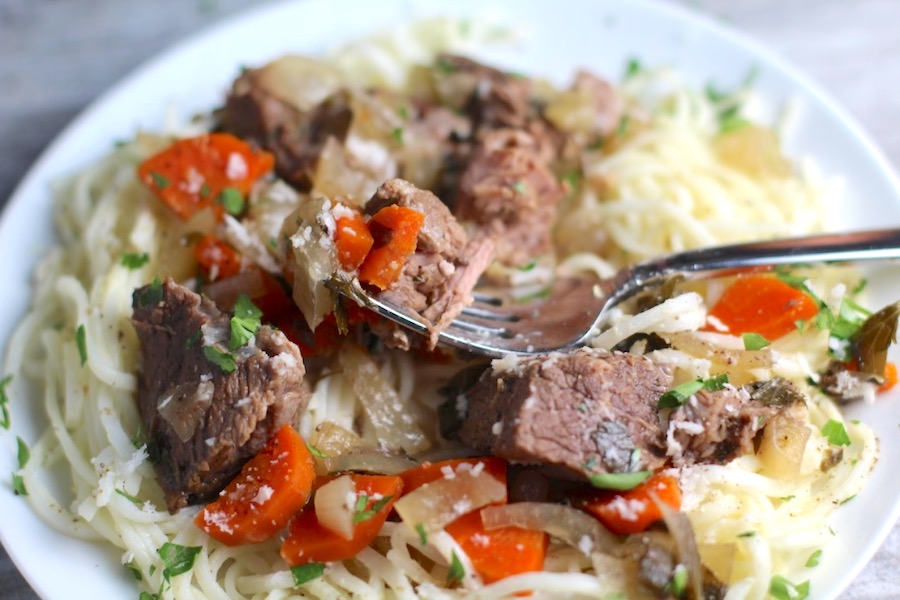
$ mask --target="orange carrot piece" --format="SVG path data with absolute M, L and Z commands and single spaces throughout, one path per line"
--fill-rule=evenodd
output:
M 484 582 L 488 584 L 516 574 L 540 570 L 543 566 L 546 556 L 549 538 L 546 533 L 512 526 L 489 530 L 485 529 L 481 517 L 481 511 L 477 510 L 462 516 L 446 526 L 446 530 L 463 549 Z
M 361 215 L 355 214 L 351 217 L 341 217 L 337 219 L 334 240 L 337 248 L 338 258 L 343 268 L 350 271 L 358 269 L 365 259 L 373 245 L 374 241 L 365 221 Z
M 180 218 L 187 220 L 202 209 L 211 208 L 220 219 L 226 210 L 218 200 L 224 190 L 231 188 L 245 198 L 255 181 L 271 171 L 274 165 L 274 155 L 264 151 L 257 151 L 245 142 L 230 134 L 214 133 L 176 141 L 164 150 L 141 163 L 138 168 L 139 179 L 168 205 Z
M 507 462 L 502 458 L 487 456 L 488 457 L 452 459 L 436 462 L 424 462 L 399 474 L 404 482 L 404 493 L 408 493 L 430 482 L 446 476 L 451 473 L 456 474 L 462 465 L 469 465 L 463 468 L 475 468 L 479 463 L 483 464 L 483 470 L 506 485 L 507 479 Z
M 893 362 L 890 361 L 886 362 L 883 376 L 885 381 L 878 387 L 878 392 L 886 392 L 893 388 L 898 382 L 898 370 L 897 365 Z
M 678 511 L 681 505 L 681 492 L 677 479 L 671 475 L 656 474 L 631 490 L 623 492 L 614 492 L 594 490 L 575 498 L 573 502 L 575 506 L 593 515 L 613 533 L 624 535 L 643 532 L 651 525 L 662 518 L 660 509 L 650 496 L 651 491 L 660 500 Z
M 421 212 L 408 208 L 395 205 L 391 205 L 383 208 L 370 218 L 368 226 L 374 240 L 374 244 L 359 269 L 358 276 L 361 281 L 372 285 L 380 289 L 386 289 L 398 279 L 410 255 L 415 251 L 418 233 L 424 222 L 425 217 Z
M 710 317 L 718 320 L 732 334 L 756 333 L 771 341 L 783 336 L 795 330 L 797 321 L 810 319 L 818 313 L 819 308 L 815 301 L 807 294 L 774 277 L 763 275 L 752 275 L 738 279 L 726 289 L 722 296 L 709 312 Z
M 313 506 L 309 507 L 291 521 L 288 537 L 284 541 L 281 550 L 281 556 L 291 566 L 306 564 L 312 562 L 326 562 L 343 560 L 353 557 L 369 545 L 374 540 L 403 489 L 403 481 L 399 476 L 351 474 L 357 490 L 357 499 L 364 495 L 368 498 L 365 511 L 374 511 L 355 523 L 352 539 L 348 540 L 319 524 Z
M 206 235 L 194 246 L 194 255 L 197 262 L 207 279 L 213 281 L 233 277 L 242 271 L 243 261 L 241 255 L 227 243 L 213 235 Z
M 215 539 L 229 546 L 261 542 L 270 538 L 286 526 L 289 521 L 307 502 L 310 496 L 315 475 L 315 463 L 303 439 L 291 426 L 285 424 L 258 454 L 247 462 L 238 476 L 228 484 L 218 498 L 202 509 L 195 518 L 195 524 Z

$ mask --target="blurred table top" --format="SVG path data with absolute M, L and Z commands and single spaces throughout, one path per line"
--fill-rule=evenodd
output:
M 0 206 L 4 203 L 36 157 L 56 135 L 88 103 L 148 57 L 201 28 L 254 5 L 268 4 L 265 0 L 107 0 L 0 0 Z M 753 36 L 811 75 L 859 120 L 896 169 L 900 164 L 900 106 L 895 102 L 896 82 L 900 80 L 900 39 L 895 28 L 900 19 L 900 3 L 887 0 L 740 0 L 670 0 L 707 13 Z M 895 527 L 884 545 L 842 598 L 849 599 L 900 598 L 900 527 Z M 4 551 L 0 547 L 0 600 L 30 600 L 36 597 Z

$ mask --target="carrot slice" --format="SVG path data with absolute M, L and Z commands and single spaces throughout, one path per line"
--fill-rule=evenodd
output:
M 204 208 L 212 208 L 220 220 L 226 210 L 233 213 L 240 212 L 236 207 L 228 206 L 227 198 L 237 193 L 237 201 L 241 202 L 258 179 L 272 170 L 274 163 L 273 154 L 257 150 L 233 135 L 224 133 L 214 133 L 175 141 L 172 145 L 141 163 L 138 168 L 138 174 L 141 181 L 159 197 L 180 217 L 186 220 Z
M 726 289 L 722 296 L 709 312 L 710 318 L 716 319 L 732 334 L 756 333 L 770 340 L 774 340 L 796 330 L 796 321 L 810 319 L 818 313 L 819 308 L 816 302 L 807 294 L 774 277 L 763 275 L 753 275 L 738 279 Z
M 436 462 L 424 462 L 399 474 L 404 482 L 404 494 L 411 492 L 425 484 L 443 477 L 453 477 L 461 468 L 477 468 L 477 465 L 482 464 L 485 471 L 503 483 L 507 483 L 507 462 L 502 458 L 487 456 L 487 457 L 452 459 Z
M 315 463 L 303 439 L 290 425 L 285 424 L 258 454 L 245 464 L 240 474 L 228 484 L 218 498 L 202 509 L 195 518 L 195 524 L 215 539 L 230 546 L 261 542 L 271 537 L 287 525 L 289 521 L 307 502 L 310 496 L 315 475 Z
M 194 246 L 194 255 L 203 273 L 208 280 L 213 281 L 233 277 L 242 271 L 243 261 L 241 255 L 227 243 L 213 235 L 206 235 Z
M 575 506 L 593 515 L 613 533 L 624 535 L 643 532 L 651 525 L 662 518 L 661 511 L 651 496 L 651 491 L 660 500 L 678 511 L 681 505 L 681 491 L 676 478 L 665 474 L 658 474 L 651 477 L 633 489 L 625 492 L 592 491 L 575 498 L 573 502 Z
M 292 520 L 289 529 L 289 534 L 281 547 L 281 556 L 291 566 L 306 564 L 312 562 L 326 562 L 343 560 L 353 557 L 369 545 L 377 536 L 393 506 L 403 489 L 403 481 L 399 476 L 351 474 L 357 490 L 357 501 L 365 495 L 365 506 L 356 515 L 352 537 L 348 540 L 319 524 L 314 509 L 310 506 Z
M 365 221 L 361 215 L 355 213 L 352 217 L 341 217 L 337 219 L 334 240 L 337 248 L 338 258 L 343 268 L 352 271 L 360 267 L 373 245 L 374 241 Z
M 878 387 L 878 392 L 886 392 L 893 388 L 898 382 L 898 370 L 897 365 L 893 362 L 890 361 L 886 362 L 883 376 L 885 381 Z
M 396 205 L 391 205 L 383 208 L 370 218 L 368 226 L 374 240 L 374 244 L 359 269 L 358 276 L 361 281 L 385 290 L 398 279 L 410 255 L 415 251 L 418 233 L 424 222 L 425 217 L 421 212 Z
M 446 530 L 462 548 L 471 561 L 474 568 L 486 584 L 491 583 L 516 574 L 540 570 L 543 566 L 546 556 L 549 538 L 546 533 L 512 526 L 489 530 L 483 526 L 480 510 L 468 513 L 446 526 Z

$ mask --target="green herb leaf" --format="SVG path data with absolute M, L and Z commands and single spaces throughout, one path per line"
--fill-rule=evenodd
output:
M 900 316 L 900 301 L 882 309 L 867 318 L 854 335 L 854 339 L 860 372 L 880 376 L 884 374 L 888 349 L 892 343 L 896 343 L 897 338 L 898 320 Z
M 677 598 L 683 597 L 687 589 L 688 575 L 687 568 L 681 564 L 677 564 L 673 571 L 670 587 L 671 593 Z
M 465 576 L 465 569 L 461 561 L 454 550 L 452 551 L 450 568 L 448 574 L 448 582 L 452 583 L 457 582 L 461 582 Z
M 138 269 L 149 262 L 149 254 L 145 252 L 141 254 L 133 253 L 126 253 L 121 256 L 121 264 L 130 270 L 134 270 Z
M 144 502 L 140 499 L 136 497 L 129 494 L 123 490 L 117 488 L 115 491 L 117 494 L 123 497 L 132 503 L 136 505 L 143 505 Z
M 735 113 L 720 117 L 720 134 L 727 134 L 738 130 L 750 125 L 750 122 L 746 119 Z
M 308 449 L 313 456 L 320 458 L 328 458 L 328 455 L 319 449 L 315 446 L 311 444 L 307 444 Z
M 250 341 L 260 328 L 261 324 L 262 312 L 250 299 L 246 294 L 240 294 L 237 299 L 234 310 L 234 316 L 230 319 L 231 331 L 230 346 L 232 350 L 242 347 Z
M 236 367 L 236 362 L 233 355 L 214 346 L 205 346 L 203 349 L 203 353 L 206 359 L 221 369 L 225 373 L 231 373 L 235 371 Z
M 820 549 L 813 552 L 809 557 L 805 564 L 806 568 L 812 568 L 818 566 L 820 563 L 820 558 L 822 554 L 822 550 Z
M 742 337 L 744 344 L 745 350 L 759 350 L 768 346 L 772 343 L 762 335 L 755 333 L 743 333 Z
M 194 547 L 184 546 L 166 542 L 159 548 L 158 553 L 162 559 L 165 566 L 163 573 L 163 577 L 167 582 L 172 577 L 182 574 L 191 570 L 194 564 L 197 555 L 201 552 L 202 548 L 198 546 Z
M 397 143 L 402 145 L 404 142 L 404 131 L 402 127 L 396 127 L 392 129 L 391 134 L 392 137 Z
M 639 59 L 633 57 L 628 59 L 626 66 L 624 77 L 626 80 L 636 75 L 641 72 L 643 68 L 642 64 Z
M 769 592 L 776 600 L 805 600 L 809 594 L 809 580 L 799 584 L 794 584 L 780 575 L 776 575 L 771 578 Z
M 162 283 L 158 275 L 149 286 L 141 292 L 138 298 L 138 303 L 140 307 L 156 306 L 163 298 Z
M 624 136 L 627 132 L 629 127 L 630 121 L 629 115 L 625 114 L 627 115 L 622 116 L 618 124 L 616 131 L 616 135 L 620 137 Z
M 674 408 L 682 405 L 694 394 L 703 389 L 710 391 L 722 390 L 729 380 L 727 374 L 721 374 L 705 380 L 699 379 L 686 382 L 668 391 L 661 396 L 657 403 L 657 408 Z
M 143 581 L 143 575 L 140 569 L 133 560 L 128 563 L 124 565 L 127 569 L 129 569 L 134 577 L 138 581 Z
M 588 474 L 588 478 L 593 486 L 597 488 L 625 491 L 632 489 L 646 480 L 653 474 L 651 470 L 625 473 L 592 473 Z
M 157 594 L 152 594 L 148 592 L 144 591 L 142 591 L 139 596 L 139 600 L 159 600 L 161 595 Z
M 16 473 L 12 473 L 12 486 L 14 491 L 16 495 L 23 496 L 27 496 L 28 494 L 22 477 Z
M 517 180 L 511 186 L 513 190 L 522 195 L 526 195 L 528 192 L 528 187 L 527 183 L 523 180 Z
M 0 426 L 8 430 L 10 427 L 10 416 L 8 410 L 9 399 L 7 391 L 7 387 L 12 380 L 12 375 L 7 375 L 0 380 Z
M 153 183 L 160 191 L 166 188 L 170 185 L 170 181 L 164 176 L 156 171 L 151 171 L 150 174 Z
M 843 424 L 839 421 L 831 419 L 823 426 L 821 431 L 831 445 L 843 446 L 847 446 L 851 445 L 851 441 Z
M 356 508 L 353 519 L 354 523 L 359 523 L 367 521 L 371 519 L 389 503 L 393 496 L 387 496 L 373 503 L 370 509 L 365 510 L 369 499 L 366 495 L 361 495 L 357 501 Z
M 139 423 L 137 429 L 131 440 L 132 445 L 137 449 L 139 449 L 145 445 L 145 442 L 143 438 L 142 426 Z
M 755 531 L 746 531 L 737 535 L 738 538 L 748 538 L 756 536 L 757 532 Z
M 854 494 L 840 501 L 839 505 L 843 505 L 849 502 L 855 498 L 856 496 L 856 494 Z
M 76 333 L 76 342 L 80 358 L 81 366 L 85 365 L 88 358 L 86 342 L 86 332 L 83 324 L 78 326 Z
M 428 536 L 427 531 L 423 523 L 419 523 L 415 525 L 415 529 L 419 536 L 421 544 L 424 546 L 428 544 Z
M 25 467 L 28 462 L 30 458 L 30 451 L 27 445 L 22 438 L 17 436 L 17 452 L 18 468 L 21 469 Z
M 216 200 L 216 202 L 222 206 L 227 213 L 236 216 L 243 212 L 245 203 L 244 198 L 240 191 L 236 188 L 228 187 L 222 190 Z
M 210 186 L 206 183 L 203 183 L 200 189 L 200 194 L 201 198 L 208 199 L 211 194 L 211 190 Z
M 314 562 L 291 567 L 291 572 L 295 587 L 299 587 L 311 581 L 323 576 L 325 569 L 325 564 L 318 562 Z
M 406 105 L 402 105 L 397 108 L 397 113 L 400 118 L 404 120 L 409 120 L 410 115 L 409 114 L 409 109 Z

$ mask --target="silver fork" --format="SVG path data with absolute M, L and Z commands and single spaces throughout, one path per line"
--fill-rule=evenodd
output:
M 439 335 L 439 342 L 473 353 L 495 358 L 510 354 L 531 355 L 573 349 L 587 344 L 591 338 L 601 331 L 611 309 L 641 291 L 660 285 L 676 274 L 696 278 L 710 278 L 757 267 L 809 263 L 832 263 L 900 259 L 900 229 L 885 229 L 792 238 L 705 248 L 669 255 L 624 268 L 611 278 L 603 280 L 585 277 L 567 277 L 558 279 L 543 298 L 527 303 L 517 302 L 501 291 L 475 290 L 472 303 Z M 342 281 L 337 287 L 341 293 L 386 318 L 417 333 L 428 335 L 430 324 L 418 315 L 408 310 L 372 297 L 355 281 Z

